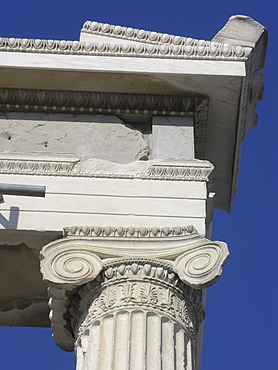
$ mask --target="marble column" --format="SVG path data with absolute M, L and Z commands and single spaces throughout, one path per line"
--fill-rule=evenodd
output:
M 72 325 L 76 339 L 75 346 L 78 368 L 82 370 L 93 369 L 137 370 L 146 369 L 150 370 L 171 369 L 194 369 L 194 362 L 196 350 L 196 335 L 199 323 L 203 320 L 202 291 L 184 285 L 174 272 L 171 265 L 163 261 L 143 259 L 118 259 L 106 264 L 99 278 L 81 287 L 72 303 L 71 312 Z
M 77 227 L 68 230 L 66 238 L 49 244 L 43 249 L 41 269 L 44 277 L 50 284 L 49 292 L 53 333 L 57 344 L 65 350 L 75 350 L 78 370 L 192 370 L 196 369 L 195 364 L 198 343 L 197 339 L 199 327 L 204 318 L 204 309 L 202 303 L 202 289 L 211 284 L 220 276 L 221 267 L 228 255 L 225 243 L 213 242 L 199 236 L 195 229 L 190 227 L 166 229 L 103 228 L 92 228 L 93 232 Z M 159 257 L 154 254 L 155 248 Z

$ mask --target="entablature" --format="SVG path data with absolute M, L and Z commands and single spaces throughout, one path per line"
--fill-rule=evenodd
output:
M 44 111 L 82 113 L 106 112 L 110 113 L 124 110 L 136 114 L 142 109 L 152 115 L 183 115 L 184 109 L 167 108 L 137 106 L 127 107 L 137 94 L 144 103 L 152 101 L 154 95 L 163 96 L 163 102 L 170 96 L 175 96 L 174 101 L 191 98 L 205 97 L 210 104 L 205 117 L 196 131 L 195 139 L 198 131 L 202 130 L 205 143 L 202 154 L 195 157 L 208 160 L 215 165 L 213 190 L 216 194 L 216 207 L 229 210 L 237 187 L 241 146 L 245 135 L 257 120 L 255 109 L 257 101 L 261 98 L 263 83 L 261 72 L 264 63 L 267 39 L 267 32 L 262 26 L 250 18 L 242 16 L 231 17 L 223 29 L 210 41 L 199 40 L 95 22 L 86 22 L 82 29 L 79 41 L 63 41 L 31 39 L 0 38 L 0 46 L 1 110 Z M 107 107 L 105 94 L 117 95 L 117 104 L 111 107 Z M 202 117 L 204 110 L 200 112 L 196 106 L 195 116 Z M 118 103 L 120 99 L 127 101 L 122 105 Z

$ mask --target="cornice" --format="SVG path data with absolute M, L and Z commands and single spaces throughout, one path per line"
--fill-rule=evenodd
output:
M 115 38 L 144 43 L 159 44 L 189 45 L 191 45 L 200 40 L 195 40 L 191 38 L 188 38 L 180 36 L 170 35 L 166 33 L 160 33 L 152 31 L 148 31 L 141 29 L 137 29 L 130 27 L 126 27 L 93 21 L 86 21 L 83 25 L 81 32 L 91 34 Z
M 236 194 L 238 185 L 239 174 L 240 168 L 240 162 L 242 145 L 245 138 L 250 129 L 256 125 L 258 121 L 258 115 L 256 111 L 257 103 L 263 99 L 264 83 L 264 76 L 261 69 L 252 71 L 252 61 L 250 58 L 246 63 L 246 76 L 243 81 L 242 86 L 240 105 L 239 114 L 237 135 L 235 151 L 235 155 L 233 175 L 233 179 L 231 197 L 231 204 L 233 198 Z
M 38 53 L 55 54 L 82 55 L 98 56 L 129 57 L 168 58 L 175 59 L 208 60 L 235 61 L 245 61 L 250 53 L 251 48 L 247 47 L 190 39 L 187 45 L 171 44 L 148 44 L 136 43 L 132 44 L 116 43 L 109 43 L 97 42 L 91 43 L 75 41 L 53 40 L 10 38 L 0 38 L 0 52 Z
M 238 43 L 252 48 L 250 55 L 245 64 L 245 68 L 246 72 L 242 82 L 239 106 L 238 122 L 233 169 L 233 174 L 229 209 L 231 209 L 232 200 L 237 190 L 239 169 L 242 143 L 247 133 L 258 121 L 258 116 L 256 110 L 256 105 L 263 98 L 264 81 L 264 77 L 262 73 L 264 66 L 266 55 L 268 39 L 268 33 L 264 26 L 247 16 L 241 15 L 236 15 L 229 18 L 228 22 L 224 26 L 215 36 L 212 41 L 223 43 Z
M 238 124 L 233 171 L 233 179 L 231 195 L 231 201 L 237 190 L 241 151 L 242 144 L 245 137 L 249 131 L 258 121 L 258 116 L 256 110 L 257 103 L 263 98 L 264 82 L 264 76 L 261 70 L 264 68 L 268 39 L 268 31 L 260 24 L 247 16 L 239 15 L 237 16 L 232 16 L 224 27 L 218 33 L 212 40 L 218 42 L 235 42 L 252 47 L 252 51 L 246 63 L 246 75 L 243 79 L 239 105 L 239 109 Z
M 241 152 L 242 146 L 247 130 L 246 131 L 247 121 L 247 115 L 248 97 L 249 81 L 250 77 L 246 77 L 243 81 L 239 113 L 238 125 L 236 142 L 234 159 L 233 176 L 231 195 L 230 207 L 232 206 L 232 202 L 233 198 L 236 194 L 238 186 L 239 175 L 240 167 Z M 246 64 L 247 76 L 250 76 L 250 68 L 251 64 L 249 60 Z M 254 116 L 256 113 L 254 110 Z
M 194 49 L 201 50 L 205 49 L 217 55 L 220 50 L 216 51 L 218 49 L 222 49 L 228 52 L 228 50 L 231 45 L 227 44 L 208 41 L 195 39 L 189 37 L 185 37 L 152 31 L 143 30 L 130 27 L 126 27 L 93 21 L 86 21 L 83 25 L 81 32 L 101 36 L 111 37 L 119 40 L 121 39 L 136 42 L 159 45 L 174 45 L 187 47 L 187 51 Z M 245 49 L 238 45 L 235 51 L 239 57 L 241 56 Z M 245 53 L 249 52 L 246 48 Z

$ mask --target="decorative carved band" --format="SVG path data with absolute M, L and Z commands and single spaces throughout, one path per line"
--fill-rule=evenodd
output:
M 92 34 L 109 37 L 113 37 L 117 39 L 121 39 L 143 43 L 164 44 L 185 45 L 189 45 L 193 46 L 200 42 L 201 45 L 203 43 L 197 40 L 180 36 L 165 34 L 167 33 L 160 33 L 152 31 L 148 31 L 141 29 L 137 29 L 129 27 L 126 27 L 93 21 L 86 21 L 83 25 L 81 32 L 85 33 Z
M 26 111 L 37 111 L 57 113 L 57 112 L 70 113 L 105 113 L 112 114 L 127 113 L 159 115 L 200 115 L 203 111 L 208 109 L 208 99 L 204 97 L 145 94 L 117 93 L 96 92 L 82 91 L 69 91 L 21 89 L 0 88 L 0 98 L 1 110 Z M 200 113 L 199 106 L 203 106 Z
M 139 228 L 131 227 L 115 227 L 83 226 L 72 226 L 64 228 L 64 237 L 72 236 L 101 237 L 110 237 L 133 238 L 158 238 L 167 237 L 186 236 L 196 234 L 198 235 L 197 230 L 192 226 L 181 227 L 181 226 L 171 228 L 169 227 L 162 228 L 156 227 L 149 228 L 143 227 Z
M 203 55 L 204 50 L 207 49 L 207 53 L 213 56 L 219 56 L 223 53 L 227 54 L 229 49 L 233 49 L 232 45 L 223 44 L 212 41 L 207 41 L 174 35 L 170 35 L 166 33 L 161 33 L 128 27 L 126 27 L 93 21 L 86 21 L 81 30 L 82 33 L 92 34 L 116 39 L 117 40 L 127 40 L 131 42 L 135 42 L 159 45 L 172 45 L 185 47 L 186 51 L 191 53 Z M 249 49 L 242 46 L 235 46 L 235 54 L 241 57 L 245 54 L 248 55 Z
M 162 180 L 174 180 L 195 179 L 192 181 L 203 181 L 204 179 L 209 180 L 209 176 L 212 170 L 211 168 L 208 168 L 177 166 L 153 165 L 155 166 L 150 167 L 147 174 L 146 178 L 153 179 L 159 178 Z
M 104 43 L 102 42 L 94 43 L 74 41 L 54 40 L 29 39 L 11 38 L 0 38 L 0 51 L 7 52 L 34 53 L 77 55 L 106 56 L 143 57 L 180 59 L 219 60 L 245 61 L 250 53 L 252 49 L 247 47 L 197 40 L 188 39 L 187 45 L 171 44 L 152 44 L 136 43 L 132 44 L 118 43 Z
M 210 174 L 213 170 L 213 165 L 206 161 L 201 162 L 199 166 L 194 165 L 191 163 L 177 164 L 162 164 L 146 163 L 142 166 L 138 167 L 138 171 L 129 173 L 125 168 L 122 172 L 116 171 L 115 173 L 106 172 L 102 173 L 96 172 L 92 172 L 82 167 L 82 162 L 80 158 L 76 156 L 43 155 L 35 154 L 32 156 L 19 153 L 0 153 L 0 174 L 7 174 L 31 175 L 50 176 L 83 177 L 101 178 L 122 179 L 162 180 L 173 181 L 203 181 L 208 182 Z M 76 168 L 76 164 L 79 164 L 79 168 Z
M 22 158 L 12 159 L 0 158 L 0 173 L 5 174 L 12 174 L 35 175 L 45 175 L 68 176 L 73 176 L 74 174 L 73 170 L 76 163 L 79 159 L 75 162 L 68 160 L 43 160 L 38 159 L 34 158 L 33 159 L 28 159 Z M 20 155 L 17 156 L 20 157 Z

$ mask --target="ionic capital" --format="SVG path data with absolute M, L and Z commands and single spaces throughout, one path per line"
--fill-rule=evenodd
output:
M 138 306 L 153 302 L 158 311 L 163 308 L 170 313 L 169 302 L 163 301 L 162 296 L 167 296 L 168 288 L 177 296 L 176 301 L 191 300 L 187 298 L 193 294 L 188 291 L 196 292 L 214 283 L 221 274 L 222 266 L 228 256 L 228 250 L 226 244 L 221 242 L 213 242 L 200 236 L 193 226 L 168 228 L 101 227 L 73 226 L 64 229 L 64 238 L 55 241 L 47 245 L 42 249 L 41 258 L 41 269 L 44 280 L 48 281 L 50 285 L 49 290 L 52 326 L 55 340 L 57 344 L 66 350 L 72 350 L 78 334 L 73 332 L 75 327 L 80 327 L 80 323 L 76 325 L 78 314 L 71 315 L 75 319 L 69 319 L 70 315 L 79 300 L 85 302 L 84 291 L 93 285 L 103 297 L 112 296 L 110 303 L 103 303 L 99 306 L 91 301 L 93 316 L 89 315 L 84 322 L 98 313 L 105 312 L 105 307 L 114 304 L 114 309 L 120 309 L 123 302 L 128 302 L 128 297 L 121 296 L 121 290 L 131 293 L 129 302 Z M 194 300 L 193 308 L 198 314 L 193 314 L 195 322 L 200 322 L 202 315 Z M 142 292 L 147 289 L 156 292 L 154 297 L 143 298 Z M 173 321 L 178 318 L 173 315 Z M 84 307 L 81 312 L 85 313 Z
M 78 286 L 94 279 L 101 271 L 106 260 L 111 258 L 128 257 L 139 257 L 156 258 L 167 260 L 184 283 L 195 288 L 204 288 L 214 283 L 221 274 L 222 266 L 229 254 L 226 243 L 220 242 L 213 242 L 200 236 L 193 226 L 168 228 L 151 228 L 97 227 L 80 227 L 75 226 L 64 229 L 65 238 L 51 243 L 43 248 L 41 268 L 44 279 L 54 284 Z

